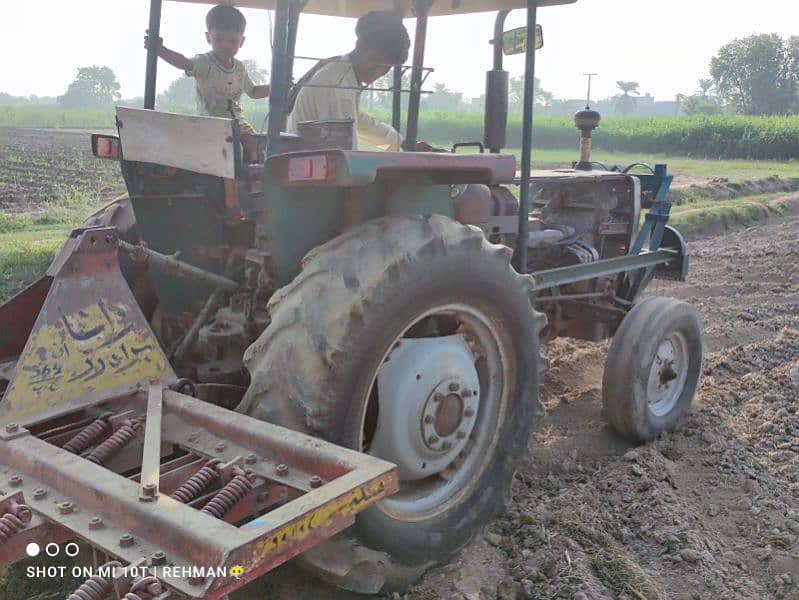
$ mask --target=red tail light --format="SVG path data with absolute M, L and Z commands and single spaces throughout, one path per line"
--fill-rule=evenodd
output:
M 117 136 L 113 136 L 97 134 L 91 135 L 92 150 L 93 154 L 96 158 L 119 160 L 121 157 L 121 152 L 120 141 Z
M 324 181 L 328 178 L 328 163 L 327 156 L 322 155 L 310 156 L 290 158 L 288 162 L 287 183 L 311 182 Z

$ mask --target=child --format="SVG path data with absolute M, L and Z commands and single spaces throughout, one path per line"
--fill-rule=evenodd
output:
M 242 109 L 239 101 L 242 91 L 255 100 L 265 98 L 269 95 L 269 85 L 254 85 L 249 76 L 243 63 L 234 57 L 244 43 L 245 17 L 240 11 L 229 5 L 221 4 L 214 7 L 207 13 L 206 22 L 207 27 L 206 38 L 213 51 L 190 58 L 160 45 L 158 55 L 168 63 L 185 71 L 187 75 L 195 78 L 198 110 L 203 115 L 238 119 L 246 162 L 257 161 L 257 146 L 253 136 L 254 128 L 242 118 Z

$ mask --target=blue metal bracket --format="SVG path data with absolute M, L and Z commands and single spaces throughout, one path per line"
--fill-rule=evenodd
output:
M 629 173 L 634 167 L 643 167 L 649 170 L 649 174 L 637 175 L 641 181 L 642 191 L 649 191 L 654 196 L 651 206 L 645 217 L 644 223 L 630 249 L 629 255 L 639 255 L 646 245 L 648 252 L 660 250 L 670 213 L 671 203 L 668 198 L 668 193 L 673 177 L 667 174 L 667 165 L 658 163 L 654 168 L 644 163 L 635 163 L 626 167 L 622 172 Z M 619 284 L 616 296 L 632 303 L 650 281 L 659 267 L 655 265 L 644 266 L 627 272 Z M 680 263 L 678 271 L 684 273 L 687 262 L 685 255 L 684 241 L 679 248 L 672 248 L 680 253 Z M 670 267 L 667 272 L 675 272 Z

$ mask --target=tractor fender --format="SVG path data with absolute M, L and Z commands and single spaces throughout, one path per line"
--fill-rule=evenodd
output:
M 663 235 L 660 247 L 677 251 L 680 256 L 664 264 L 658 265 L 655 270 L 655 277 L 665 279 L 672 279 L 684 281 L 688 273 L 689 259 L 687 245 L 683 236 L 679 231 L 670 225 L 666 225 L 664 229 Z

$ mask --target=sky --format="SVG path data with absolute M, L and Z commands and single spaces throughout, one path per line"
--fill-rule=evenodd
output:
M 672 100 L 677 93 L 695 93 L 699 79 L 709 76 L 710 59 L 722 45 L 734 39 L 757 33 L 777 33 L 784 37 L 799 35 L 799 2 L 788 0 L 578 0 L 577 4 L 539 9 L 539 21 L 544 29 L 545 47 L 537 54 L 536 73 L 545 88 L 559 98 L 584 98 L 587 83 L 583 73 L 595 72 L 592 97 L 598 100 L 615 94 L 616 80 L 638 81 L 641 94 L 650 93 L 658 100 Z M 143 95 L 145 52 L 142 41 L 148 23 L 148 0 L 21 0 L 5 3 L 0 49 L 5 57 L 0 92 L 21 95 L 55 96 L 63 94 L 79 66 L 108 65 L 119 77 L 123 98 Z M 425 65 L 433 68 L 428 88 L 438 81 L 470 98 L 484 93 L 485 71 L 491 68 L 491 38 L 495 13 L 487 12 L 468 15 L 429 18 Z M 161 32 L 166 46 L 190 56 L 206 51 L 204 16 L 209 6 L 164 1 Z M 300 20 L 297 55 L 325 57 L 348 52 L 354 44 L 354 20 L 306 15 Z M 264 68 L 270 65 L 270 13 L 261 10 L 243 9 L 248 22 L 245 44 L 237 57 L 257 60 Z M 159 65 L 158 90 L 163 91 L 181 73 L 162 61 Z M 524 72 L 524 55 L 505 57 L 505 68 L 514 76 Z M 506 29 L 524 24 L 524 11 L 515 11 L 507 18 Z M 313 65 L 309 61 L 296 62 L 295 79 Z M 413 18 L 405 21 L 413 36 Z

